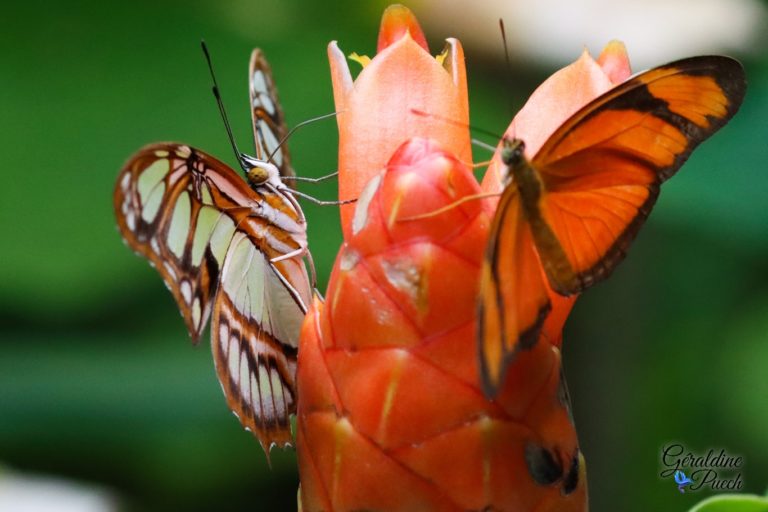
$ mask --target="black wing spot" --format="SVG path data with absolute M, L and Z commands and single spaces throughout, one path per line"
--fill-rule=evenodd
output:
M 579 450 L 577 449 L 573 457 L 570 468 L 564 479 L 562 491 L 564 495 L 568 495 L 575 491 L 579 482 Z
M 546 449 L 533 443 L 528 443 L 525 448 L 525 460 L 530 475 L 537 484 L 544 486 L 550 485 L 558 481 L 563 475 L 563 468 L 556 456 Z

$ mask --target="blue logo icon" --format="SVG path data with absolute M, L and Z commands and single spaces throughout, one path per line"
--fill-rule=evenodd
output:
M 686 476 L 684 472 L 680 470 L 676 470 L 674 474 L 674 479 L 678 487 L 678 489 L 681 493 L 685 493 L 684 487 L 689 485 L 693 483 L 693 480 Z

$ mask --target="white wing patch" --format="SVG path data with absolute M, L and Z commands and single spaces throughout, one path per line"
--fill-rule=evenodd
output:
M 253 107 L 256 108 L 262 107 L 270 116 L 275 116 L 276 112 L 275 105 L 270 96 L 268 86 L 264 74 L 260 69 L 253 72 L 251 84 L 252 86 Z
M 208 206 L 204 206 L 199 209 L 193 240 L 191 259 L 193 265 L 198 266 L 201 264 L 205 249 L 208 245 L 214 229 L 218 224 L 221 218 L 226 216 L 213 207 Z
M 165 193 L 165 182 L 159 182 L 152 188 L 148 198 L 143 203 L 143 207 L 141 215 L 145 222 L 149 223 L 153 222 L 162 204 L 162 200 Z
M 300 329 L 307 303 L 298 304 L 295 297 L 278 276 L 264 254 L 260 252 L 244 234 L 237 232 L 233 238 L 221 275 L 221 290 L 228 295 L 234 306 L 248 321 L 256 322 L 264 332 L 293 347 L 297 347 Z M 309 290 L 296 290 L 302 300 L 309 297 Z
M 137 189 L 140 201 L 145 205 L 148 201 L 147 196 L 163 179 L 168 171 L 168 167 L 169 163 L 167 159 L 159 159 L 154 162 L 141 173 L 137 181 Z
M 185 191 L 181 193 L 177 201 L 174 209 L 168 234 L 167 244 L 171 251 L 180 259 L 183 257 L 191 219 L 191 207 L 189 193 Z
M 261 134 L 266 152 L 266 156 L 272 155 L 272 160 L 278 168 L 282 166 L 283 162 L 282 149 L 278 149 L 279 145 L 279 141 L 268 124 L 264 120 L 260 120 L 258 126 L 259 133 Z
M 213 230 L 210 240 L 210 247 L 213 255 L 219 265 L 223 264 L 224 257 L 230 245 L 231 240 L 235 231 L 235 224 L 229 216 L 221 215 Z

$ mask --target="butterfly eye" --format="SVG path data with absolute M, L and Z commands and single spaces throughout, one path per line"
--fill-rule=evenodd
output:
M 248 171 L 247 176 L 249 183 L 253 185 L 257 185 L 265 183 L 268 179 L 269 175 L 266 169 L 259 167 L 253 167 Z

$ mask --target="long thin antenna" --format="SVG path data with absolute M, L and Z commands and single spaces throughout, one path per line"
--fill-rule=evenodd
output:
M 504 50 L 506 64 L 507 70 L 507 76 L 511 86 L 512 74 L 512 69 L 508 43 L 506 35 L 505 27 L 504 22 L 502 18 L 499 19 L 499 24 Z M 508 95 L 508 107 L 510 110 L 510 114 L 513 112 L 512 95 Z
M 249 171 L 242 163 L 242 154 L 237 147 L 221 96 L 220 91 L 213 68 L 211 58 L 206 44 L 204 40 L 201 40 L 201 46 L 207 62 L 213 83 L 212 91 L 216 99 L 220 113 L 226 129 L 233 150 L 237 159 L 244 171 Z
M 503 137 L 491 131 L 481 128 L 453 119 L 435 114 L 412 108 L 410 111 L 417 116 L 433 118 L 456 126 L 465 127 L 472 131 L 484 134 L 499 140 Z
M 471 142 L 471 143 L 482 148 L 487 150 L 491 152 L 495 152 L 497 148 L 478 139 L 472 137 Z
M 317 121 L 323 120 L 328 118 L 333 117 L 339 114 L 339 111 L 330 113 L 311 118 L 301 122 L 296 125 L 287 132 L 285 136 L 282 137 L 277 146 L 268 156 L 268 161 L 272 162 L 272 159 L 275 154 L 292 135 L 296 131 L 300 128 L 307 125 Z

